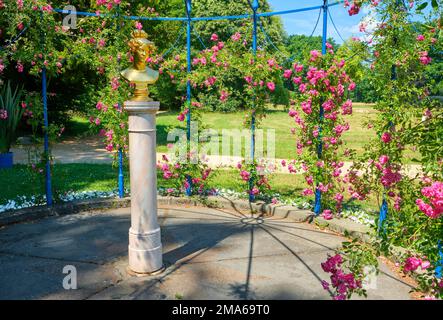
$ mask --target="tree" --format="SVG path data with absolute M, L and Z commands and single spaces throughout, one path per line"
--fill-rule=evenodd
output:
M 286 43 L 286 49 L 290 55 L 294 60 L 303 64 L 306 64 L 307 60 L 308 60 L 310 51 L 315 50 L 320 50 L 322 47 L 322 36 L 315 36 L 311 37 L 304 35 L 292 35 L 287 38 Z M 335 48 L 339 47 L 333 38 L 328 38 L 327 41 Z

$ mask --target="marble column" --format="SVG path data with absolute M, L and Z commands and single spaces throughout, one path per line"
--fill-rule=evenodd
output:
M 160 230 L 157 217 L 157 196 L 156 141 L 156 114 L 159 109 L 160 102 L 130 101 L 126 101 L 124 107 L 129 116 L 129 146 L 131 201 L 131 227 L 129 231 L 129 270 L 136 273 L 149 274 L 163 269 L 162 254 L 162 248 Z

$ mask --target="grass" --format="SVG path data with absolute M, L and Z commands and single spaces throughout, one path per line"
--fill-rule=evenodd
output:
M 290 133 L 290 129 L 294 126 L 293 120 L 288 116 L 287 112 L 280 109 L 270 110 L 260 127 L 264 129 L 271 129 L 275 130 L 275 154 L 276 158 L 285 159 L 290 159 L 296 157 L 296 137 Z M 369 143 L 371 139 L 375 137 L 373 130 L 367 128 L 366 123 L 370 123 L 375 117 L 375 111 L 371 105 L 358 104 L 354 108 L 354 112 L 352 116 L 347 118 L 350 124 L 351 129 L 343 135 L 346 148 L 355 149 L 358 154 L 362 154 L 365 145 Z M 221 146 L 221 135 L 223 129 L 243 129 L 242 123 L 244 118 L 244 112 L 232 113 L 207 112 L 202 115 L 202 121 L 205 127 L 216 130 L 219 136 L 220 148 L 220 153 L 222 153 Z M 168 152 L 167 144 L 172 142 L 167 140 L 167 133 L 170 127 L 177 127 L 177 112 L 166 112 L 158 115 L 157 119 L 158 133 L 157 141 L 158 147 L 158 152 Z M 408 162 L 412 162 L 412 159 L 418 157 L 418 153 L 406 150 L 405 155 Z M 266 151 L 267 141 L 266 136 L 268 131 L 264 130 L 264 148 Z M 245 145 L 250 145 L 243 140 L 242 145 L 242 154 L 244 157 L 245 151 Z M 179 128 L 185 129 L 184 122 Z M 233 144 L 233 139 L 230 144 Z
M 53 169 L 53 188 L 59 195 L 69 191 L 109 191 L 117 189 L 117 169 L 110 165 L 96 164 L 56 164 Z M 11 170 L 0 170 L 0 205 L 21 195 L 28 196 L 44 194 L 44 176 L 33 173 L 24 165 L 17 165 Z M 281 109 L 272 109 L 263 121 L 262 127 L 268 129 L 274 129 L 276 137 L 276 157 L 287 159 L 295 157 L 295 137 L 289 133 L 293 120 Z M 355 104 L 353 116 L 348 118 L 352 129 L 343 136 L 348 147 L 355 149 L 358 153 L 362 152 L 364 146 L 375 133 L 365 127 L 363 123 L 372 121 L 376 111 L 370 105 Z M 202 119 L 205 126 L 216 130 L 220 134 L 222 129 L 242 129 L 243 112 L 236 113 L 204 113 Z M 302 175 L 275 174 L 271 184 L 274 190 L 284 196 L 297 197 L 305 186 Z M 177 123 L 177 112 L 165 112 L 158 115 L 157 120 L 157 140 L 159 152 L 167 152 L 167 134 L 171 128 L 179 126 L 184 129 L 184 123 Z M 239 180 L 235 171 L 231 170 L 218 171 L 211 183 L 212 187 L 223 188 L 243 192 L 245 187 Z M 86 135 L 90 132 L 88 120 L 78 115 L 73 115 L 72 119 L 66 126 L 66 137 L 77 137 Z M 406 153 L 410 163 L 413 157 L 418 156 L 409 149 Z M 368 204 L 368 208 L 377 208 L 376 199 L 371 199 Z M 170 187 L 163 179 L 159 178 L 159 187 Z M 128 187 L 128 179 L 126 175 L 125 181 Z
M 275 130 L 275 154 L 276 158 L 289 159 L 296 157 L 296 137 L 290 133 L 291 127 L 294 127 L 294 122 L 281 107 L 270 109 L 261 126 L 264 130 L 264 148 L 266 152 L 267 141 L 266 137 L 268 128 Z M 362 154 L 365 145 L 376 136 L 372 129 L 367 128 L 366 123 L 370 123 L 375 117 L 375 111 L 371 105 L 359 103 L 355 103 L 353 115 L 347 118 L 350 124 L 351 129 L 343 135 L 345 147 L 356 150 L 357 154 Z M 221 138 L 222 130 L 243 129 L 244 112 L 229 113 L 211 112 L 207 112 L 202 114 L 202 122 L 205 128 L 216 130 L 219 138 L 212 138 L 212 141 L 219 142 L 219 153 L 222 154 Z M 166 153 L 168 150 L 167 145 L 177 140 L 168 141 L 168 133 L 173 128 L 177 128 L 185 130 L 185 123 L 179 123 L 177 119 L 178 112 L 164 112 L 157 115 L 157 151 Z M 78 115 L 74 115 L 66 126 L 66 137 L 83 136 L 91 132 L 87 119 Z M 413 162 L 412 158 L 419 158 L 419 153 L 406 149 L 405 154 L 407 162 Z M 243 139 L 241 148 L 242 156 L 246 153 L 245 146 L 249 146 L 249 142 Z M 231 154 L 233 154 L 232 147 L 235 141 L 231 139 Z M 248 129 L 244 134 L 248 136 Z M 238 136 L 239 132 L 232 133 Z
M 117 180 L 118 173 L 116 168 L 106 164 L 57 164 L 53 166 L 53 190 L 54 194 L 63 194 L 70 191 L 80 192 L 85 191 L 116 191 L 118 187 Z M 4 205 L 10 200 L 16 200 L 20 196 L 32 197 L 31 196 L 41 197 L 45 194 L 44 187 L 44 175 L 32 172 L 26 165 L 16 165 L 11 170 L 0 169 L 0 205 Z M 305 187 L 304 180 L 302 175 L 295 175 L 279 173 L 273 175 L 271 182 L 273 192 L 278 193 L 285 198 L 300 198 L 301 192 Z M 210 181 L 209 187 L 232 190 L 241 193 L 245 192 L 245 183 L 240 180 L 236 171 L 220 169 L 215 171 L 214 175 Z M 171 182 L 163 179 L 159 171 L 158 182 L 158 187 L 167 188 L 172 186 Z M 370 203 L 362 204 L 362 207 L 372 210 L 377 208 L 376 202 L 372 201 Z M 125 170 L 125 188 L 129 188 L 129 184 L 128 169 Z
M 82 137 L 90 135 L 91 133 L 89 120 L 83 116 L 79 114 L 73 114 L 68 122 L 69 123 L 66 123 L 64 136 L 69 137 Z
M 110 165 L 92 164 L 58 164 L 53 166 L 52 175 L 53 190 L 57 193 L 62 194 L 69 191 L 86 191 L 90 190 L 105 191 L 115 190 L 117 187 L 117 170 Z M 18 196 L 44 195 L 44 175 L 36 173 L 24 165 L 16 165 L 11 169 L 0 169 L 0 204 L 4 204 L 10 199 L 14 199 Z
M 53 190 L 57 193 L 62 194 L 69 191 L 111 191 L 117 189 L 117 169 L 105 164 L 57 164 L 53 166 Z M 44 195 L 44 175 L 32 172 L 26 165 L 17 165 L 9 170 L 0 170 L 0 205 L 6 203 L 9 199 L 14 199 L 18 196 Z M 295 195 L 299 195 L 302 188 L 303 179 L 300 175 L 276 174 L 273 179 L 273 188 L 283 195 L 290 196 Z M 243 192 L 245 185 L 238 180 L 238 173 L 233 170 L 220 170 L 215 172 L 215 175 L 211 182 L 211 187 L 230 189 L 239 192 Z M 170 187 L 170 184 L 159 176 L 158 183 L 158 187 Z M 128 171 L 125 169 L 125 187 L 128 188 L 129 184 Z

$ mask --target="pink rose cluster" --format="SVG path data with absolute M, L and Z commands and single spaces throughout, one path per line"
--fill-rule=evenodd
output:
M 325 209 L 322 213 L 322 217 L 326 220 L 330 220 L 333 219 L 333 214 L 331 210 L 326 209 L 326 211 Z
M 159 162 L 157 165 L 158 169 L 160 169 L 163 173 L 163 178 L 167 180 L 171 179 L 172 178 L 178 178 L 178 173 L 173 174 L 173 168 L 178 169 L 182 168 L 181 167 L 180 164 L 171 165 L 169 164 L 169 160 L 166 155 L 164 155 L 162 156 L 164 163 L 162 164 Z
M 325 290 L 329 290 L 331 284 L 334 289 L 335 289 L 335 293 L 333 297 L 334 300 L 346 300 L 347 296 L 355 290 L 363 287 L 361 281 L 355 279 L 354 274 L 350 273 L 346 273 L 342 270 L 341 266 L 343 262 L 343 258 L 339 253 L 334 256 L 328 255 L 328 259 L 324 262 L 320 264 L 324 272 L 331 274 L 330 278 L 331 282 L 330 284 L 326 281 L 322 280 L 322 285 Z
M 250 194 L 255 196 L 259 194 L 260 194 L 260 192 L 266 189 L 270 190 L 271 188 L 270 184 L 268 179 L 264 173 L 264 167 L 260 165 L 255 166 L 255 170 L 258 174 L 257 181 L 254 181 L 255 184 L 252 189 L 247 191 Z M 249 183 L 251 176 L 251 172 L 254 168 L 245 169 L 240 161 L 237 165 L 237 167 L 240 171 L 239 173 L 241 180 L 249 184 Z
M 419 58 L 420 62 L 424 65 L 426 65 L 432 62 L 432 58 L 428 56 L 428 52 L 426 51 L 420 51 L 419 54 Z
M 183 172 L 181 172 L 183 168 L 180 163 L 172 163 L 166 155 L 162 155 L 162 163 L 160 160 L 157 164 L 157 168 L 163 172 L 163 178 L 167 180 L 174 179 L 183 179 Z M 191 177 L 191 179 L 193 186 L 198 187 L 198 193 L 203 193 L 205 187 L 205 183 L 209 177 L 212 171 L 212 168 L 201 169 L 203 170 L 200 173 L 200 177 Z M 183 189 L 187 189 L 190 185 L 186 177 L 183 181 L 178 181 Z M 190 154 L 188 154 L 188 158 L 191 158 Z
M 381 137 L 382 141 L 387 144 L 388 143 L 390 143 L 392 139 L 392 135 L 388 132 L 384 132 Z
M 185 116 L 188 114 L 189 110 L 187 107 L 185 110 L 178 115 L 177 120 L 181 122 L 183 122 L 185 120 Z
M 192 64 L 196 66 L 200 65 L 205 66 L 208 64 L 208 58 L 210 62 L 214 64 L 218 67 L 224 67 L 225 69 L 230 65 L 227 63 L 223 63 L 219 61 L 218 60 L 219 51 L 221 50 L 225 47 L 225 43 L 220 41 L 218 43 L 218 37 L 215 33 L 211 36 L 211 40 L 217 42 L 215 45 L 210 48 L 206 49 L 201 52 L 202 56 L 199 58 L 194 58 L 192 62 Z
M 432 219 L 436 219 L 443 215 L 443 182 L 437 181 L 430 186 L 422 188 L 421 193 L 426 198 L 427 202 L 422 199 L 416 199 L 416 205 L 418 206 L 419 210 Z
M 348 191 L 353 199 L 361 200 L 365 200 L 368 195 L 370 190 L 362 177 L 358 175 L 358 171 L 354 170 L 352 170 L 347 173 L 343 179 L 343 182 L 348 183 Z
M 266 87 L 270 92 L 274 92 L 276 88 L 276 85 L 274 81 L 268 81 L 260 79 L 254 79 L 252 76 L 248 75 L 244 77 L 249 89 L 253 87 Z M 267 64 L 268 68 L 270 71 L 275 70 L 283 70 L 283 68 L 279 65 L 275 59 L 271 58 L 272 59 L 268 59 Z M 286 79 L 290 78 L 292 74 L 292 70 L 285 70 L 283 74 L 283 75 Z M 255 60 L 251 60 L 249 64 L 253 64 Z
M 108 152 L 112 152 L 114 150 L 113 139 L 114 135 L 114 131 L 112 130 L 105 131 L 105 130 L 101 132 L 102 135 L 106 137 L 107 144 L 105 148 Z
M 291 77 L 295 88 L 301 93 L 300 110 L 298 111 L 292 106 L 289 112 L 289 116 L 293 118 L 299 130 L 300 139 L 296 143 L 298 155 L 302 155 L 304 149 L 308 149 L 316 157 L 319 143 L 322 142 L 323 152 L 323 161 L 318 162 L 316 166 L 322 168 L 322 172 L 328 176 L 329 180 L 334 179 L 337 183 L 319 186 L 319 190 L 333 201 L 335 201 L 337 211 L 341 210 L 343 195 L 341 172 L 342 161 L 340 161 L 338 150 L 343 143 L 342 135 L 350 129 L 349 123 L 345 122 L 343 116 L 352 115 L 352 101 L 346 98 L 347 92 L 355 90 L 356 86 L 344 69 L 345 61 L 334 59 L 334 53 L 332 45 L 328 44 L 329 53 L 324 56 L 316 50 L 311 51 L 310 56 L 311 66 L 307 67 L 305 78 L 302 73 L 305 67 L 296 63 L 290 71 L 286 70 L 282 77 L 287 79 Z M 305 171 L 310 180 L 306 180 L 311 187 L 313 184 L 313 174 L 310 170 L 319 171 L 312 165 L 309 170 Z M 310 196 L 316 191 L 312 188 L 303 190 L 303 195 Z M 332 212 L 326 211 L 325 217 L 330 219 Z M 322 109 L 324 118 L 320 120 L 319 115 Z M 292 105 L 296 105 L 296 101 L 291 101 Z M 295 134 L 295 129 L 290 130 Z
M 390 164 L 390 159 L 388 155 L 383 155 L 379 157 L 379 162 L 373 162 L 374 165 L 381 173 L 380 181 L 384 187 L 388 188 L 392 187 L 396 184 L 401 181 L 402 177 L 400 170 L 400 166 L 395 164 Z
M 249 86 L 249 88 L 256 87 L 263 87 L 266 85 L 269 91 L 274 92 L 276 87 L 275 83 L 272 81 L 266 82 L 262 80 L 256 81 L 255 82 L 252 76 L 247 76 L 243 78 Z
M 249 181 L 250 177 L 250 173 L 248 171 L 242 170 L 240 172 L 240 176 L 243 181 Z
M 349 3 L 349 0 L 345 0 L 344 2 L 344 6 L 347 7 L 349 7 L 348 12 L 350 16 L 358 14 L 360 11 L 360 4 L 359 2 L 354 0 L 351 5 L 350 1 Z M 372 5 L 374 6 L 378 5 L 378 1 L 372 1 Z
M 420 267 L 423 271 L 424 270 L 428 269 L 431 265 L 429 261 L 425 260 L 423 260 L 420 258 L 412 256 L 413 257 L 408 257 L 405 261 L 403 268 L 403 270 L 405 273 L 412 272 L 416 270 Z
M 103 6 L 110 10 L 115 6 L 117 6 L 121 4 L 121 0 L 96 0 L 97 7 L 98 6 Z

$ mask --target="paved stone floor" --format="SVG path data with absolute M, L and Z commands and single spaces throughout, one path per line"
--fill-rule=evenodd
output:
M 277 218 L 251 219 L 245 213 L 196 207 L 185 207 L 177 208 L 161 207 L 160 212 L 166 271 L 154 277 L 132 277 L 126 274 L 129 220 L 129 209 L 117 209 L 101 212 L 89 212 L 73 215 L 43 219 L 32 223 L 18 224 L 0 229 L 0 299 L 234 299 L 330 299 L 329 293 L 321 288 L 320 280 L 328 278 L 319 265 L 330 251 L 339 246 L 343 238 L 316 228 L 310 225 Z M 377 279 L 377 289 L 369 290 L 369 299 L 409 299 L 409 286 L 395 277 L 387 267 L 382 266 L 383 271 Z M 64 290 L 61 283 L 66 275 L 61 271 L 65 265 L 73 265 L 77 268 L 78 290 Z

